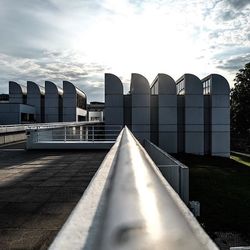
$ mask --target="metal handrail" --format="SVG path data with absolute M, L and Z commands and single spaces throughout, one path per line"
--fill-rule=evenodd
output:
M 63 128 L 66 126 L 68 127 L 88 125 L 101 125 L 105 124 L 102 122 L 94 121 L 85 121 L 81 122 L 66 122 L 46 123 L 38 123 L 22 124 L 4 125 L 0 125 L 0 134 L 7 133 L 17 132 L 22 131 L 31 131 L 39 129 L 42 130 Z
M 164 249 L 207 250 L 218 249 L 201 227 L 189 210 L 169 184 L 163 177 L 154 163 L 140 144 L 128 129 L 124 128 L 117 139 L 116 143 L 106 157 L 97 174 L 90 184 L 88 189 L 50 248 L 51 249 L 95 249 L 99 250 L 128 249 Z M 110 175 L 104 175 L 102 172 L 104 168 L 110 169 Z M 97 201 L 93 201 L 93 194 L 95 193 Z M 99 181 L 103 185 L 98 185 Z M 103 188 L 104 184 L 108 188 Z
M 114 143 L 122 128 L 122 127 L 118 125 L 114 126 L 115 125 L 111 126 L 111 130 L 109 126 L 105 126 L 98 124 L 82 124 L 75 126 L 71 127 L 65 126 L 62 128 L 52 128 L 32 130 L 30 132 L 30 136 L 34 137 L 36 142 L 61 142 L 59 141 L 67 142 L 71 142 L 75 141 L 84 142 L 84 141 L 88 142 L 93 141 L 91 142 L 100 141 L 98 142 L 105 141 L 113 141 Z

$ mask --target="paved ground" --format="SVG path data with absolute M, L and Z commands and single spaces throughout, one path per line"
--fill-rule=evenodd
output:
M 108 151 L 75 151 L 71 152 L 65 151 L 58 152 L 54 151 L 27 151 L 21 150 L 24 144 L 16 144 L 0 148 L 0 249 L 46 249 L 66 220 L 68 216 L 82 195 L 88 184 Z

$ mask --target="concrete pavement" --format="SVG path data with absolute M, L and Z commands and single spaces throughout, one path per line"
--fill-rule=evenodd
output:
M 12 146 L 3 151 L 0 151 L 0 249 L 47 249 L 55 236 L 66 220 L 68 216 L 77 203 L 108 151 L 53 151 L 14 151 L 15 147 Z M 23 148 L 17 144 L 16 149 Z

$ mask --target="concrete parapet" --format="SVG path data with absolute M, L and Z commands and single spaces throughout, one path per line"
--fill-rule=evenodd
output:
M 189 200 L 189 171 L 188 167 L 183 164 L 161 149 L 151 142 L 145 139 L 144 143 L 144 147 L 149 155 L 157 166 L 158 166 L 161 172 L 166 179 L 173 188 L 179 195 L 183 201 L 187 204 L 188 204 Z

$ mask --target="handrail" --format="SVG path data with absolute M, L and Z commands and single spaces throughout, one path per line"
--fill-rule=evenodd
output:
M 102 189 L 102 198 L 100 202 L 96 204 L 97 208 L 90 204 L 86 204 L 87 196 L 89 196 L 93 187 L 101 176 L 97 174 L 90 184 L 87 191 L 83 196 L 82 200 L 83 204 L 78 204 L 78 208 L 73 212 L 56 239 L 49 249 L 95 249 L 99 250 L 126 249 L 164 249 L 207 250 L 218 249 L 201 227 L 192 214 L 186 206 L 164 178 L 154 163 L 140 144 L 135 138 L 129 130 L 125 127 L 120 134 L 116 143 L 106 157 L 107 158 L 113 157 L 109 163 L 111 171 L 110 178 L 106 177 L 106 189 Z M 88 209 L 98 211 L 95 216 L 99 219 L 97 224 L 95 218 L 85 230 L 82 230 L 85 219 L 83 213 L 88 214 Z M 80 234 L 76 225 L 78 223 L 81 228 Z M 104 165 L 102 164 L 99 170 L 99 174 Z M 82 233 L 83 240 L 78 240 Z M 84 210 L 78 209 L 83 205 Z
M 37 123 L 19 124 L 1 125 L 0 126 L 0 132 L 2 129 L 2 131 L 10 129 L 14 130 L 15 129 L 22 129 L 24 130 L 28 129 L 47 128 L 51 128 L 55 127 L 55 128 L 67 126 L 69 127 L 70 126 L 86 125 L 91 124 L 89 125 L 96 124 L 104 124 L 103 122 L 95 121 L 84 121 L 80 122 L 64 122 L 46 123 Z

